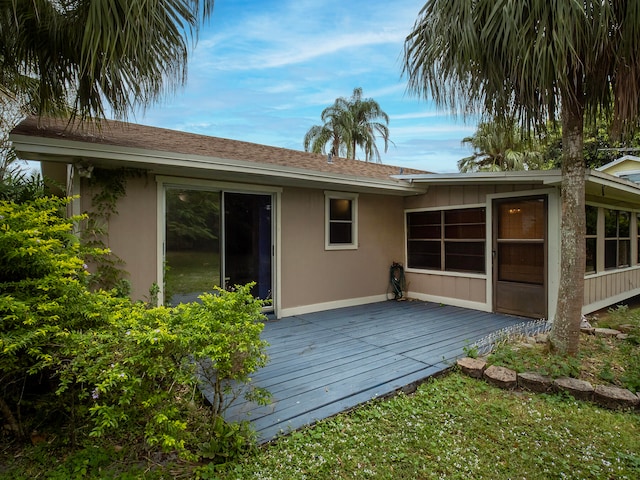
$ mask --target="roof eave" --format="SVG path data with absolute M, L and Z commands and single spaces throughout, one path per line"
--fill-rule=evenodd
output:
M 418 194 L 426 192 L 426 188 L 414 185 L 409 181 L 392 177 L 385 179 L 325 172 L 287 166 L 180 153 L 158 151 L 96 143 L 90 143 L 67 140 L 12 134 L 10 139 L 19 157 L 26 160 L 72 163 L 85 161 L 138 168 L 144 168 L 162 174 L 179 168 L 182 176 L 196 176 L 208 172 L 223 172 L 240 176 L 245 175 L 255 175 L 284 185 L 319 186 L 323 189 L 327 186 L 337 186 L 355 191 L 374 192 L 405 196 Z
M 429 174 L 392 175 L 392 177 L 398 179 L 413 182 L 414 184 L 443 185 L 480 184 L 490 184 L 515 183 L 526 184 L 539 183 L 547 185 L 555 185 L 560 184 L 562 180 L 562 176 L 560 170 L 544 170 L 540 171 L 524 171 L 490 172 L 456 173 Z
M 587 182 L 593 183 L 604 187 L 608 187 L 629 194 L 640 196 L 640 185 L 632 181 L 599 171 L 593 170 L 588 170 L 585 177 Z

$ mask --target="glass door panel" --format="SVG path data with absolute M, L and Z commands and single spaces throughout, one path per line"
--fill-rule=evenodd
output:
M 547 208 L 546 197 L 494 200 L 493 265 L 494 309 L 500 312 L 537 318 L 544 318 L 547 314 L 547 296 L 546 292 L 547 274 Z
M 212 292 L 214 286 L 221 286 L 220 251 L 220 193 L 216 192 L 178 187 L 166 187 L 165 192 L 165 262 L 164 283 L 165 305 L 173 305 L 195 301 L 204 292 Z
M 224 192 L 224 278 L 226 287 L 231 287 L 236 284 L 243 285 L 250 282 L 256 282 L 251 294 L 262 299 L 270 299 L 272 294 L 272 254 L 273 250 L 272 229 L 272 195 Z

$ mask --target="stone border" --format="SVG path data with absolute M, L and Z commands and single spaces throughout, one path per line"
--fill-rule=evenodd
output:
M 566 392 L 578 400 L 589 401 L 608 409 L 640 409 L 640 394 L 634 394 L 630 390 L 612 386 L 598 385 L 594 387 L 591 383 L 582 380 L 566 377 L 559 378 L 554 380 L 549 377 L 533 372 L 526 372 L 519 374 L 513 370 L 504 367 L 489 365 L 485 360 L 474 358 L 467 357 L 456 360 L 457 365 L 463 373 L 471 377 L 484 380 L 491 384 L 504 389 L 512 389 L 519 388 L 536 393 L 543 393 Z
M 535 393 L 551 393 L 564 392 L 569 394 L 578 400 L 589 401 L 607 409 L 640 409 L 640 391 L 637 395 L 627 389 L 605 385 L 598 385 L 594 387 L 591 383 L 577 379 L 566 377 L 555 379 L 533 372 L 518 373 L 505 367 L 489 366 L 485 360 L 474 358 L 467 357 L 457 360 L 457 365 L 464 374 L 474 378 L 482 379 L 500 388 L 507 389 L 521 388 Z M 623 340 L 627 338 L 632 325 L 622 325 L 619 330 L 604 328 L 593 328 L 584 316 L 581 325 L 581 332 L 585 334 L 608 338 Z M 533 332 L 535 334 L 527 337 L 524 346 L 548 342 L 548 337 L 541 323 Z

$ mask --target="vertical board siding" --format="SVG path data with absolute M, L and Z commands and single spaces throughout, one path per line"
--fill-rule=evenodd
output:
M 633 268 L 618 271 L 610 272 L 600 275 L 596 275 L 585 278 L 585 284 L 584 305 L 587 306 L 592 304 L 605 302 L 609 299 L 612 299 L 611 304 L 615 303 L 628 292 L 629 297 L 635 295 L 640 286 L 640 268 Z
M 406 275 L 408 291 L 434 296 L 443 297 L 472 302 L 486 303 L 486 279 L 482 278 L 475 278 L 460 276 L 451 276 L 428 273 L 423 273 L 407 272 Z
M 539 189 L 540 185 L 516 184 L 486 185 L 459 185 L 455 186 L 439 185 L 430 186 L 428 194 L 405 198 L 404 205 L 405 209 L 460 207 L 471 205 L 486 204 L 486 208 L 490 210 L 491 206 L 487 201 L 487 196 L 498 193 L 519 192 L 530 190 Z M 439 274 L 431 271 L 411 271 L 406 274 L 408 291 L 420 294 L 471 302 L 488 304 L 486 279 L 473 276 Z M 487 225 L 487 231 L 490 239 L 491 227 Z

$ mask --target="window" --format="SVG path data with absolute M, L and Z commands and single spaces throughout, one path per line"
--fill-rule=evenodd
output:
M 605 269 L 609 269 L 630 266 L 630 212 L 607 209 L 604 209 L 605 235 L 605 247 L 604 251 L 605 259 Z
M 357 202 L 358 198 L 357 194 L 349 194 L 334 192 L 325 192 L 325 248 L 329 250 L 346 249 L 357 249 Z
M 407 233 L 407 264 L 408 268 L 479 273 L 485 273 L 485 241 L 486 231 L 485 208 L 469 208 L 463 209 L 409 212 L 406 213 Z
M 586 235 L 585 239 L 586 245 L 586 260 L 585 273 L 595 273 L 597 266 L 597 230 L 598 208 L 587 204 L 585 211 L 586 217 Z

